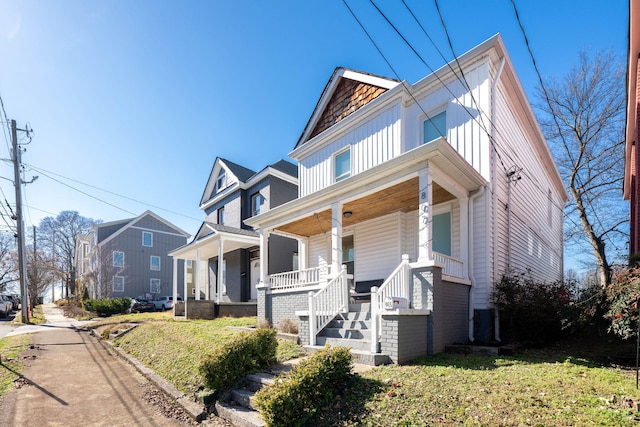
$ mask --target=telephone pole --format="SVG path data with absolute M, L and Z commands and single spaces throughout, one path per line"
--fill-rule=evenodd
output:
M 21 191 L 22 181 L 20 176 L 21 160 L 21 151 L 18 145 L 16 121 L 11 119 L 12 141 L 12 150 L 13 148 L 12 158 L 14 165 L 14 181 L 16 204 L 16 212 L 15 210 L 17 229 L 18 253 L 19 274 L 21 294 L 21 304 L 22 322 L 26 324 L 29 320 L 28 315 L 28 307 L 29 303 L 26 276 L 26 265 L 24 257 L 25 253 L 24 231 L 24 227 L 22 215 L 22 204 Z

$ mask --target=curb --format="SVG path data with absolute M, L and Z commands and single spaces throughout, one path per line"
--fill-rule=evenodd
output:
M 110 342 L 103 339 L 96 332 L 94 328 L 89 328 L 90 334 L 96 338 L 107 351 L 120 357 L 133 366 L 138 372 L 144 376 L 168 397 L 172 399 L 191 417 L 197 422 L 200 422 L 206 418 L 208 414 L 206 406 L 201 405 L 191 399 L 162 377 L 136 359 L 132 357 L 119 348 L 113 346 Z

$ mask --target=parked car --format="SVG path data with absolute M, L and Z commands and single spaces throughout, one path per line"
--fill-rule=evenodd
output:
M 5 300 L 7 304 L 8 308 L 8 312 L 10 312 L 16 309 L 17 309 L 17 304 L 16 304 L 11 296 L 7 294 L 2 294 L 1 296 L 3 300 Z
M 173 307 L 173 296 L 160 296 L 153 302 L 156 310 L 160 310 L 164 311 L 168 309 L 172 309 Z M 176 301 L 180 302 L 183 301 L 182 297 L 178 296 Z
M 11 310 L 10 309 L 10 304 L 11 304 L 4 296 L 0 295 L 0 316 L 4 318 L 8 317 L 9 314 Z
M 154 302 L 143 299 L 132 299 L 131 308 L 131 312 L 150 312 L 155 311 L 155 306 Z

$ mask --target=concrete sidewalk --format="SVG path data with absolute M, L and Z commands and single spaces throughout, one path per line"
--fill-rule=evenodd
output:
M 150 394 L 157 398 L 157 390 L 138 372 L 118 358 L 106 351 L 100 343 L 87 332 L 75 328 L 77 321 L 65 318 L 61 310 L 51 304 L 44 307 L 48 323 L 38 327 L 38 333 L 33 335 L 31 348 L 22 356 L 24 368 L 15 388 L 7 393 L 0 403 L 0 426 L 11 426 L 165 426 L 185 425 L 189 420 L 168 418 L 161 413 L 158 407 L 148 403 Z M 7 369 L 0 364 L 0 369 Z M 16 329 L 29 328 L 24 326 Z

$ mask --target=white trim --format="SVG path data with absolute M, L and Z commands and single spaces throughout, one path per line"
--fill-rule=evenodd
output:
M 149 285 L 150 285 L 149 289 L 151 294 L 160 294 L 161 292 L 161 280 L 157 278 L 150 278 L 150 280 Z M 157 292 L 154 292 L 153 289 L 153 283 L 156 282 L 157 282 Z
M 114 251 L 116 250 L 112 251 L 112 267 L 120 268 L 124 268 L 125 266 L 125 252 L 121 251 Z M 122 254 L 122 265 L 120 265 L 116 264 L 115 259 L 116 254 Z
M 153 232 L 149 231 L 142 231 L 142 246 L 145 247 L 153 247 Z M 150 243 L 149 245 L 145 244 L 145 235 L 149 235 L 150 237 Z
M 161 257 L 156 255 L 150 255 L 150 270 L 153 271 L 161 271 Z M 157 269 L 153 268 L 154 266 L 153 259 L 156 258 L 157 258 L 158 262 L 158 267 Z
M 113 276 L 112 281 L 112 292 L 125 292 L 125 280 L 124 276 L 119 276 L 115 275 L 117 276 Z M 115 280 L 117 279 L 121 279 L 122 281 L 122 290 L 116 290 L 115 287 Z
M 332 172 L 331 174 L 332 178 L 332 182 L 335 183 L 339 182 L 352 176 L 353 168 L 353 160 L 351 154 L 351 145 L 346 145 L 348 146 L 344 147 L 332 154 L 332 159 L 331 164 Z M 343 175 L 337 176 L 337 163 L 338 157 L 348 152 L 349 154 L 349 167 L 348 174 L 343 173 Z
M 156 234 L 163 234 L 173 236 L 186 237 L 184 234 L 165 231 L 154 229 L 149 228 L 147 227 L 131 226 L 130 229 L 134 229 L 139 230 L 150 232 Z

